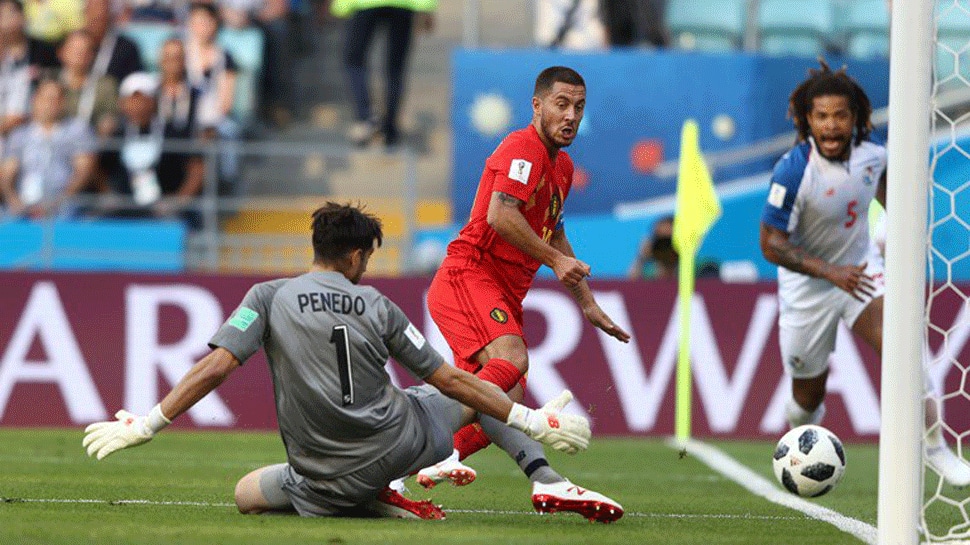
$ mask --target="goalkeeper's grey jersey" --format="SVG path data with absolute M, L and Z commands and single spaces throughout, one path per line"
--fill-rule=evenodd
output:
M 423 380 L 445 362 L 395 304 L 373 288 L 353 284 L 338 272 L 311 272 L 295 278 L 276 280 L 255 285 L 210 342 L 210 346 L 226 348 L 243 363 L 263 345 L 272 374 L 279 426 L 290 464 L 303 476 L 315 480 L 342 476 L 377 460 L 405 442 L 424 436 L 418 416 L 409 397 L 392 385 L 384 366 L 390 356 Z

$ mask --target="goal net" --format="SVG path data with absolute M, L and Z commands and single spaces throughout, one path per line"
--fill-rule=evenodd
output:
M 935 422 L 928 421 L 927 435 L 941 430 L 950 448 L 966 460 L 970 455 L 970 343 L 970 199 L 970 0 L 934 0 L 933 19 L 934 45 L 930 155 L 931 176 L 928 185 L 927 295 L 925 315 L 928 387 L 943 410 Z M 970 488 L 960 489 L 947 484 L 934 466 L 924 460 L 923 471 L 924 494 L 920 516 L 920 531 L 923 542 L 931 543 L 970 543 Z

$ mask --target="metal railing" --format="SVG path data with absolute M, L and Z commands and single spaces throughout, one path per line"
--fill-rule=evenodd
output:
M 385 236 L 385 245 L 391 247 L 374 262 L 385 270 L 408 272 L 418 207 L 417 157 L 413 151 L 404 148 L 391 152 L 360 149 L 346 145 L 272 141 L 238 142 L 165 139 L 163 152 L 201 156 L 205 164 L 205 174 L 201 194 L 186 201 L 167 195 L 149 207 L 138 205 L 130 195 L 108 194 L 79 194 L 66 203 L 65 207 L 81 211 L 79 217 L 129 217 L 133 215 L 152 216 L 152 206 L 159 203 L 173 212 L 172 217 L 193 215 L 195 228 L 189 230 L 185 263 L 190 270 L 213 271 L 230 269 L 260 271 L 305 269 L 312 257 L 310 242 L 310 212 L 329 199 L 366 203 L 376 200 L 391 201 L 400 220 Z M 255 160 L 324 158 L 325 164 L 341 166 L 324 170 L 324 175 L 341 175 L 348 179 L 339 191 L 332 187 L 310 193 L 294 193 L 286 190 L 286 180 L 294 173 L 281 171 L 272 175 L 281 191 L 256 194 L 228 195 L 220 192 L 219 160 L 224 153 L 237 153 L 243 169 Z M 257 224 L 243 233 L 234 233 L 224 228 L 242 211 L 283 214 L 301 219 L 305 234 L 260 229 Z M 24 260 L 36 266 L 52 266 L 55 253 L 64 251 L 56 249 L 53 238 L 56 215 L 35 221 L 44 231 L 42 248 Z M 375 163 L 370 170 L 380 175 L 381 180 L 358 180 L 352 171 L 354 165 L 368 161 Z M 119 151 L 124 141 L 120 138 L 99 141 L 98 152 Z M 84 258 L 97 259 L 99 255 L 111 255 L 111 250 L 67 250 Z M 385 168 L 391 163 L 397 163 L 397 168 Z

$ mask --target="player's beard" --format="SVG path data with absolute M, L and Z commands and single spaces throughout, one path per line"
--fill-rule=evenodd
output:
M 552 143 L 558 148 L 568 147 L 574 141 L 577 130 L 576 127 L 572 127 L 572 138 L 567 138 L 560 132 L 567 124 L 560 122 L 559 123 L 547 122 L 544 119 L 541 123 L 541 127 L 544 135 L 547 141 Z
M 848 159 L 852 141 L 852 136 L 851 134 L 843 138 L 838 138 L 838 142 L 840 145 L 834 153 L 827 153 L 825 149 L 827 143 L 833 139 L 825 139 L 813 136 L 815 140 L 818 151 L 822 157 L 830 161 L 844 161 Z

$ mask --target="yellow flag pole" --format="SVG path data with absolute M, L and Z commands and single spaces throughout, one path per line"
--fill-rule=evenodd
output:
M 675 216 L 673 230 L 673 243 L 679 257 L 678 269 L 679 345 L 676 377 L 675 412 L 675 438 L 683 444 L 691 437 L 692 409 L 692 377 L 690 357 L 690 339 L 691 309 L 695 285 L 695 264 L 696 254 L 706 233 L 721 214 L 721 207 L 709 172 L 700 151 L 698 126 L 694 120 L 687 120 L 682 129 Z
M 679 256 L 678 271 L 679 346 L 676 373 L 675 438 L 682 443 L 691 438 L 692 406 L 692 378 L 690 356 L 690 338 L 691 308 L 694 290 L 694 266 L 695 258 L 693 252 L 687 252 Z

